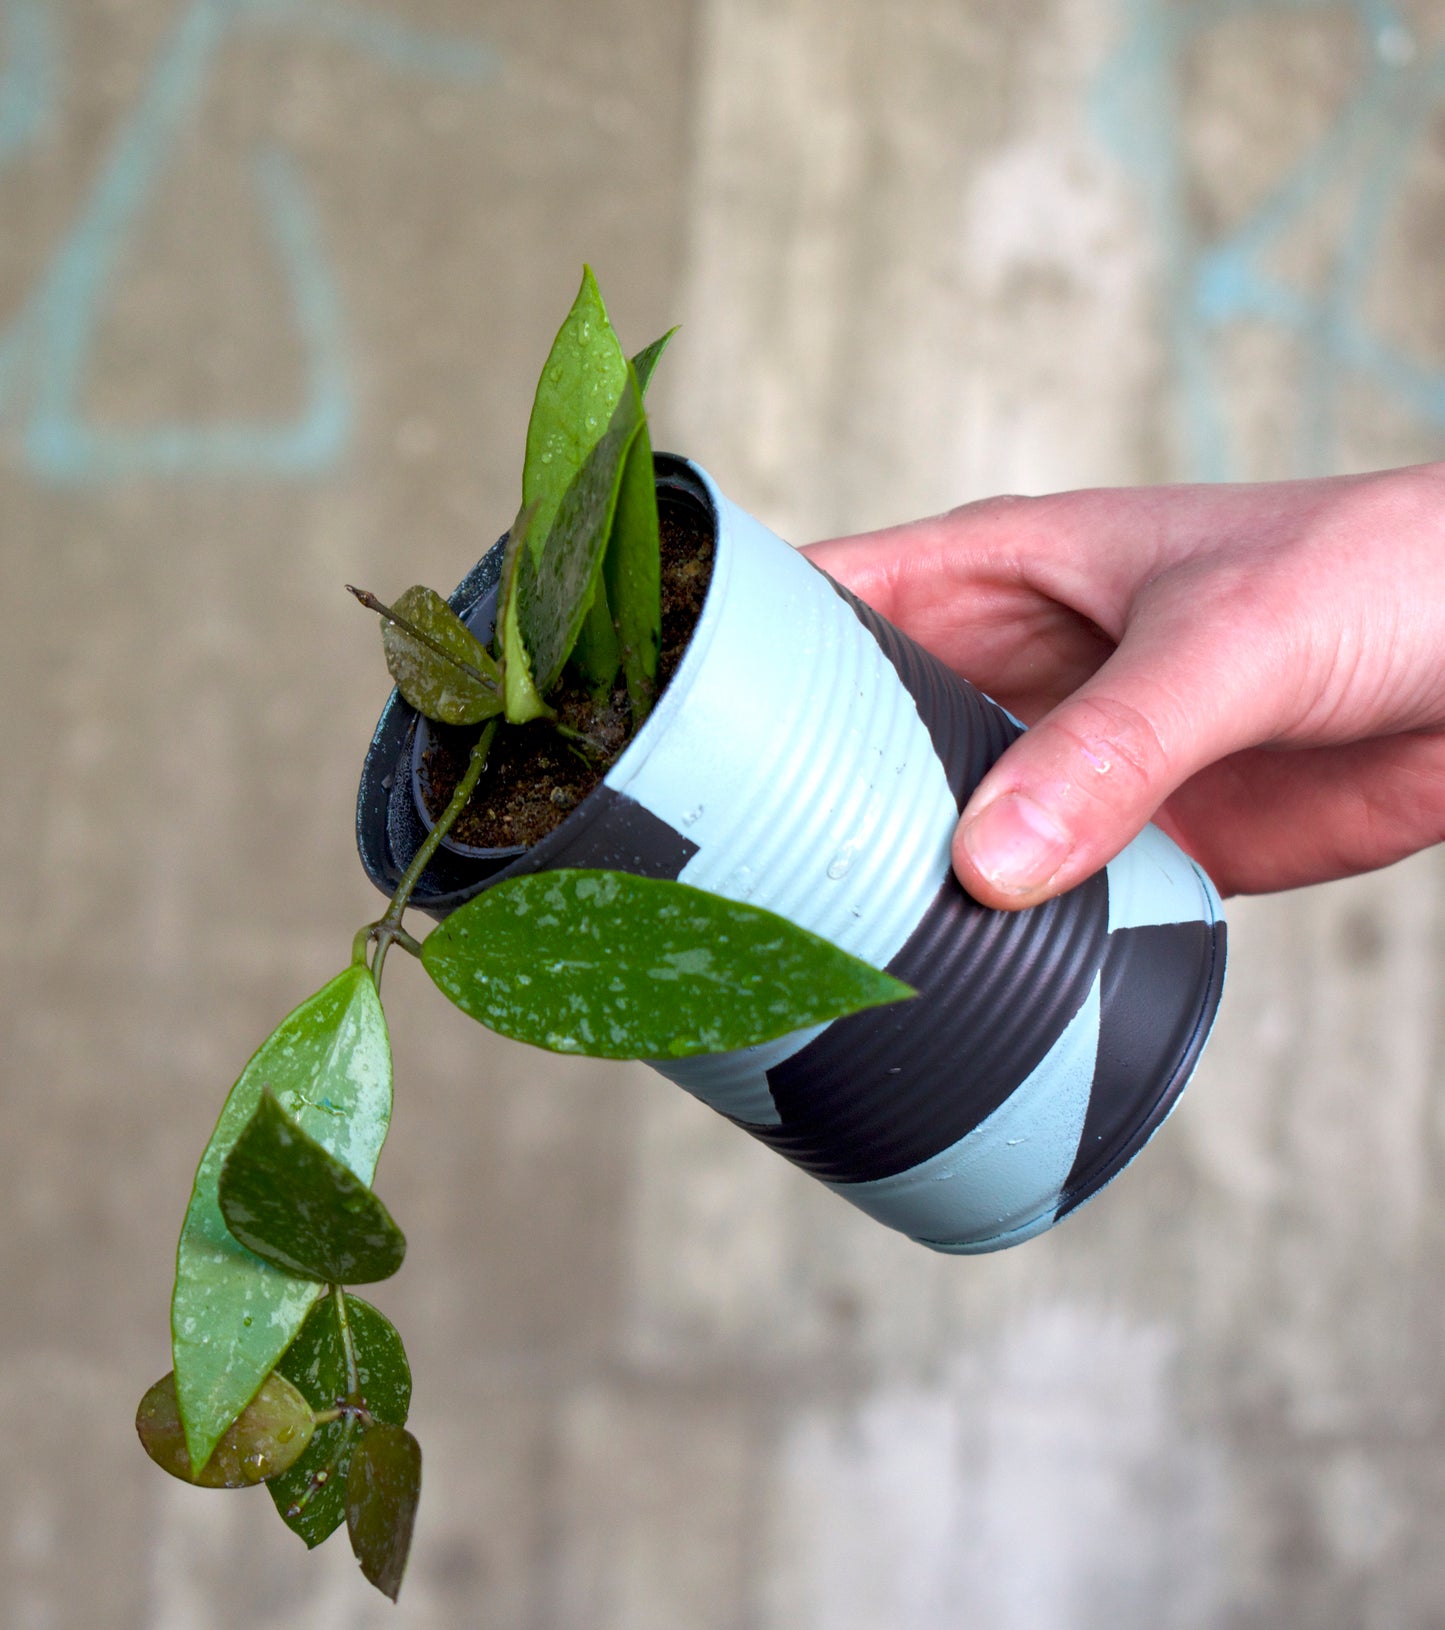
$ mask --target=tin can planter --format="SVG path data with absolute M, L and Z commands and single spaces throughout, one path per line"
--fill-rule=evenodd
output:
M 1196 1065 L 1222 995 L 1226 929 L 1210 879 L 1162 833 L 1150 827 L 1103 871 L 1060 898 L 1016 914 L 977 904 L 951 873 L 950 844 L 960 807 L 1022 726 L 728 500 L 695 464 L 658 457 L 658 504 L 690 507 L 714 532 L 713 578 L 691 644 L 651 715 L 593 793 L 530 850 L 468 851 L 449 841 L 432 861 L 413 903 L 441 918 L 502 874 L 598 866 L 676 880 L 773 910 L 916 987 L 916 1000 L 848 1017 L 739 1052 L 655 1064 L 661 1072 L 880 1221 L 942 1252 L 989 1252 L 1042 1232 L 1105 1186 L 1138 1152 L 1172 1109 Z M 358 846 L 372 880 L 389 893 L 424 836 L 426 815 L 415 785 L 421 720 L 395 693 L 382 714 L 364 770 L 358 808 Z M 502 551 L 498 545 L 459 586 L 451 603 L 480 636 L 489 637 Z

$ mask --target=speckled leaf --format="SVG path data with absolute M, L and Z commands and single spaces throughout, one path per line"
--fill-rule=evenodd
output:
M 421 1488 L 422 1458 L 418 1441 L 401 1426 L 377 1425 L 366 1431 L 353 1455 L 347 1481 L 347 1525 L 352 1547 L 367 1580 L 395 1602 L 398 1597 L 410 1549 Z
M 523 560 L 528 557 L 535 506 L 524 506 L 513 524 L 506 543 L 498 600 L 496 648 L 502 665 L 506 719 L 517 725 L 541 717 L 551 717 L 552 710 L 541 697 L 533 681 L 531 660 L 522 639 L 518 613 L 520 574 Z
M 674 326 L 632 358 L 632 366 L 637 376 L 640 390 L 645 393 L 654 369 L 678 328 Z
M 559 1052 L 614 1058 L 664 1058 L 737 1049 L 861 1009 L 901 1000 L 915 994 L 909 987 L 775 914 L 676 883 L 612 872 L 578 870 L 539 873 L 499 882 L 454 912 L 424 941 L 422 962 L 441 990 L 465 1012 L 502 1034 Z
M 476 723 L 502 712 L 501 675 L 490 655 L 441 596 L 423 585 L 414 585 L 393 603 L 393 610 L 446 652 L 444 656 L 395 622 L 382 617 L 382 637 L 388 669 L 406 701 L 428 718 L 456 726 Z
M 514 588 L 518 632 L 529 659 L 530 673 L 538 693 L 545 698 L 572 652 L 591 600 L 610 532 L 625 460 L 644 417 L 635 377 L 628 372 L 622 396 L 607 429 L 564 494 L 538 559 L 530 547 L 518 551 Z
M 310 1548 L 320 1544 L 345 1521 L 347 1473 L 362 1427 L 353 1415 L 320 1423 L 304 1456 L 283 1476 L 270 1481 L 267 1487 L 284 1521 Z M 411 1375 L 400 1337 L 388 1320 L 373 1305 L 348 1294 L 344 1302 L 357 1360 L 359 1388 L 367 1408 L 376 1421 L 401 1426 L 407 1421 L 411 1392 Z M 329 1411 L 347 1396 L 348 1387 L 346 1356 L 335 1299 L 329 1295 L 317 1304 L 278 1366 L 317 1412 Z
M 268 1086 L 223 1164 L 218 1191 L 221 1212 L 232 1235 L 250 1250 L 280 1269 L 328 1284 L 365 1284 L 388 1278 L 400 1268 L 406 1249 L 405 1237 L 375 1193 L 286 1115 Z
M 193 1471 L 180 1418 L 174 1372 L 170 1372 L 147 1391 L 138 1408 L 135 1427 L 146 1452 L 161 1468 L 180 1480 L 211 1488 L 244 1488 L 285 1473 L 309 1449 L 314 1431 L 313 1411 L 306 1397 L 282 1375 L 271 1373 L 235 1422 L 228 1429 L 199 1473 Z
M 538 557 L 568 488 L 610 423 L 627 379 L 627 362 L 612 328 L 590 267 L 585 267 L 579 292 L 553 343 L 539 379 L 527 434 L 523 481 L 523 503 L 537 505 L 536 527 L 531 546 Z
M 633 712 L 634 730 L 648 714 L 654 697 L 660 638 L 660 588 L 659 523 L 652 449 L 645 421 L 639 428 L 627 455 L 613 522 L 611 539 L 604 558 L 603 578 L 621 649 L 621 664 Z
M 301 1327 L 317 1295 L 317 1284 L 266 1264 L 232 1238 L 221 1213 L 217 1193 L 222 1164 L 268 1084 L 304 1131 L 368 1183 L 387 1132 L 391 1108 L 391 1063 L 384 1016 L 370 970 L 357 964 L 343 972 L 289 1015 L 253 1057 L 232 1090 L 201 1161 L 179 1243 L 172 1309 L 172 1338 L 181 1413 L 193 1462 L 204 1465 L 219 1438 L 249 1401 Z

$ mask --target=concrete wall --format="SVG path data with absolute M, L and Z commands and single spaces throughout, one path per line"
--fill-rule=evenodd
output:
M 1435 0 L 968 0 L 534 0 L 477 7 L 460 0 L 0 0 L 0 671 L 5 677 L 0 1189 L 0 1623 L 21 1630 L 393 1625 L 521 1630 L 1182 1630 L 1218 1626 L 1396 1630 L 1445 1624 L 1445 1435 L 1440 980 L 1445 954 L 1445 867 L 1436 853 L 1361 881 L 1233 907 L 1233 968 L 1220 1032 L 1185 1103 L 1136 1169 L 1054 1235 L 988 1260 L 941 1260 L 884 1232 L 644 1070 L 557 1060 L 490 1039 L 395 957 L 388 980 L 399 1110 L 378 1183 L 412 1242 L 406 1272 L 377 1295 L 409 1342 L 428 1481 L 414 1565 L 398 1611 L 368 1591 L 340 1539 L 308 1559 L 259 1495 L 208 1496 L 154 1475 L 130 1430 L 135 1399 L 165 1368 L 169 1257 L 195 1160 L 229 1082 L 277 1017 L 344 963 L 352 930 L 378 909 L 351 848 L 355 774 L 386 685 L 372 631 L 340 585 L 451 584 L 512 515 L 531 382 L 587 257 L 628 341 L 685 324 L 655 388 L 655 439 L 701 458 L 736 498 L 795 540 L 916 515 L 997 490 L 1366 468 L 1445 454 L 1445 15 Z

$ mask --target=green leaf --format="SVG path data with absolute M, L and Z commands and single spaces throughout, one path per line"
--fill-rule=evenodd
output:
M 180 1417 L 174 1372 L 170 1372 L 146 1392 L 136 1413 L 136 1430 L 148 1455 L 166 1472 L 183 1481 L 210 1488 L 243 1488 L 285 1473 L 306 1451 L 313 1440 L 314 1424 L 311 1406 L 301 1392 L 282 1375 L 272 1373 L 216 1446 L 215 1451 L 198 1473 L 193 1470 Z
M 246 1248 L 283 1270 L 327 1284 L 375 1282 L 392 1276 L 400 1267 L 406 1252 L 405 1238 L 376 1194 L 283 1112 L 268 1086 L 224 1163 L 219 1182 L 219 1205 L 231 1234 Z
M 519 584 L 524 561 L 529 561 L 531 531 L 536 512 L 535 506 L 523 506 L 508 536 L 498 597 L 496 645 L 502 664 L 506 718 L 510 723 L 521 724 L 537 718 L 551 717 L 553 710 L 545 703 L 534 684 L 530 659 L 522 638 L 518 612 Z
M 567 490 L 611 420 L 627 381 L 627 363 L 609 320 L 590 267 L 584 267 L 580 290 L 552 345 L 538 383 L 527 434 L 523 481 L 523 504 L 538 506 L 532 549 L 539 553 Z
M 621 665 L 621 650 L 603 576 L 599 573 L 595 580 L 592 601 L 585 615 L 571 657 L 571 665 L 596 702 L 607 702 Z
M 267 1484 L 282 1520 L 313 1549 L 345 1521 L 347 1473 L 363 1426 L 353 1414 L 318 1424 L 308 1449 L 286 1474 Z M 411 1393 L 411 1373 L 400 1337 L 388 1320 L 370 1304 L 348 1293 L 344 1302 L 356 1359 L 359 1390 L 367 1408 L 376 1421 L 399 1426 L 407 1422 Z M 329 1411 L 348 1396 L 349 1381 L 344 1338 L 334 1295 L 318 1302 L 278 1367 L 317 1412 Z
M 555 683 L 573 649 L 592 598 L 610 532 L 626 456 L 643 421 L 642 403 L 634 377 L 629 374 L 612 420 L 565 493 L 538 559 L 530 547 L 518 551 L 514 583 L 517 629 L 528 658 L 531 678 L 539 695 L 545 697 Z
M 680 884 L 614 872 L 577 870 L 544 872 L 499 882 L 454 912 L 423 942 L 422 963 L 441 990 L 470 1016 L 507 1036 L 560 1052 L 612 1058 L 662 1058 L 734 1050 L 858 1010 L 901 1000 L 916 994 L 909 987 L 773 913 Z
M 410 1549 L 421 1488 L 422 1456 L 416 1439 L 401 1426 L 377 1425 L 366 1432 L 352 1457 L 347 1483 L 347 1524 L 352 1547 L 367 1580 L 395 1602 L 398 1596 Z
M 640 390 L 645 394 L 653 372 L 657 364 L 677 330 L 676 325 L 632 358 L 631 364 L 638 378 Z
M 428 718 L 452 725 L 470 725 L 502 712 L 501 675 L 491 656 L 441 596 L 423 585 L 408 588 L 391 609 L 424 636 L 422 640 L 395 621 L 382 618 L 382 637 L 388 669 L 406 701 Z
M 652 449 L 646 421 L 639 428 L 627 455 L 612 527 L 612 536 L 604 558 L 603 577 L 621 648 L 621 664 L 632 708 L 634 730 L 645 720 L 655 697 L 657 665 L 660 646 L 660 558 L 659 523 Z
M 219 1178 L 226 1156 L 255 1109 L 265 1084 L 306 1132 L 365 1182 L 370 1180 L 387 1130 L 391 1109 L 391 1063 L 384 1015 L 370 971 L 359 964 L 344 971 L 289 1015 L 253 1057 L 230 1093 L 202 1159 L 180 1238 L 172 1310 L 172 1337 L 180 1409 L 193 1464 L 201 1466 L 295 1337 L 317 1297 L 317 1284 L 272 1267 L 244 1248 L 228 1231 L 218 1203 Z

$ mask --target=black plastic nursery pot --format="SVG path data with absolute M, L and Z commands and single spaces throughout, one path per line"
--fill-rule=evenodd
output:
M 1020 913 L 983 908 L 960 887 L 949 866 L 951 835 L 966 797 L 1022 726 L 727 499 L 697 465 L 663 454 L 656 459 L 659 507 L 678 506 L 712 531 L 712 580 L 692 640 L 648 720 L 583 802 L 531 848 L 474 852 L 447 840 L 424 874 L 412 903 L 441 918 L 501 876 L 548 869 L 603 867 L 676 880 L 775 911 L 916 987 L 916 1000 L 851 1016 L 739 1052 L 656 1063 L 654 1067 L 879 1220 L 940 1251 L 992 1251 L 1042 1232 L 1109 1182 L 1148 1141 L 1187 1085 L 1215 1017 L 1223 985 L 1226 931 L 1217 894 L 1203 870 L 1152 827 L 1103 871 L 1059 899 Z M 358 846 L 369 876 L 389 895 L 425 837 L 427 816 L 417 785 L 423 720 L 394 692 L 381 716 L 364 766 L 358 804 Z M 479 636 L 489 639 L 502 556 L 500 543 L 462 580 L 450 603 Z

